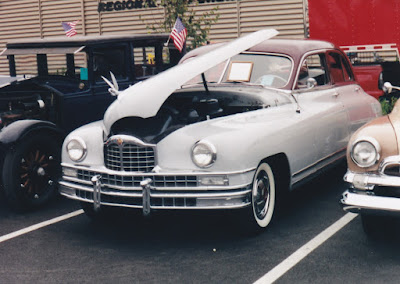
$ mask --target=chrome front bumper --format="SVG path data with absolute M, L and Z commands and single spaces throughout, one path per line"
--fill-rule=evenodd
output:
M 394 166 L 398 167 L 400 164 L 400 156 L 392 156 L 384 159 L 379 166 L 378 171 L 374 173 L 356 173 L 349 171 L 344 175 L 344 180 L 352 185 L 352 188 L 344 192 L 342 195 L 341 203 L 345 211 L 354 212 L 352 213 L 366 212 L 382 214 L 387 214 L 400 212 L 400 174 L 394 175 L 390 175 L 386 174 L 386 170 L 390 167 Z
M 383 174 L 375 174 L 365 173 L 359 174 L 348 171 L 344 177 L 344 181 L 353 184 L 357 188 L 363 188 L 367 190 L 372 190 L 376 186 L 400 187 L 400 177 L 394 176 L 390 176 Z
M 356 213 L 366 212 L 383 214 L 384 213 L 400 213 L 400 198 L 393 197 L 377 196 L 372 194 L 368 194 L 368 192 L 362 192 L 350 190 L 346 190 L 342 195 L 341 203 L 344 210 L 349 212 Z
M 251 185 L 255 169 L 240 172 L 220 173 L 138 173 L 113 171 L 105 168 L 97 169 L 91 169 L 66 165 L 62 165 L 64 172 L 63 178 L 59 183 L 59 190 L 62 195 L 75 200 L 92 203 L 97 210 L 101 205 L 135 208 L 141 208 L 146 216 L 151 210 L 158 209 L 230 209 L 241 208 L 249 206 L 251 201 Z M 222 183 L 219 185 L 204 185 L 208 178 L 215 178 Z M 64 173 L 77 170 L 77 176 L 69 176 Z

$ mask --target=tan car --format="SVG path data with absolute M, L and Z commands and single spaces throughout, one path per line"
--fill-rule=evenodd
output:
M 399 137 L 400 131 L 400 99 L 395 105 L 392 112 L 388 115 L 377 118 L 362 127 L 354 133 L 349 142 L 347 152 L 348 170 L 344 177 L 345 181 L 351 184 L 350 188 L 344 192 L 341 201 L 344 210 L 347 211 L 361 214 L 363 229 L 368 234 L 377 232 L 383 220 L 389 216 L 400 212 L 400 155 L 399 151 L 400 141 Z M 400 90 L 400 88 L 392 86 L 390 83 L 384 83 L 384 90 L 389 93 L 394 89 Z

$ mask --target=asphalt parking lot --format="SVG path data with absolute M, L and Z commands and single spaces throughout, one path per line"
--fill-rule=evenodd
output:
M 271 271 L 275 271 L 276 283 L 397 283 L 400 278 L 399 266 L 400 260 L 399 225 L 393 221 L 393 227 L 374 239 L 369 238 L 363 233 L 359 217 L 345 214 L 338 204 L 341 193 L 346 186 L 342 180 L 344 168 L 340 167 L 329 171 L 292 194 L 286 209 L 264 233 L 254 236 L 249 236 L 238 229 L 231 215 L 218 212 L 161 212 L 148 219 L 144 219 L 131 212 L 123 212 L 117 220 L 99 224 L 92 223 L 80 210 L 79 204 L 62 198 L 42 210 L 25 214 L 17 214 L 8 209 L 1 198 L 0 217 L 0 277 L 2 283 L 170 283 L 238 283 L 271 282 Z M 323 231 L 344 218 L 346 223 L 335 227 L 336 233 Z M 62 216 L 61 220 L 53 219 Z

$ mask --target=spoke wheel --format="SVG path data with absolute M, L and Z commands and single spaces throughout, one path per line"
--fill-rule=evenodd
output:
M 49 135 L 34 135 L 16 144 L 14 153 L 10 151 L 6 154 L 3 172 L 3 182 L 5 194 L 8 201 L 15 209 L 22 210 L 40 206 L 46 203 L 54 196 L 57 191 L 57 183 L 60 176 L 60 142 Z

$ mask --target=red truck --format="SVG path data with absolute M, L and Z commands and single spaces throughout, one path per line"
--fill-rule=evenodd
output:
M 384 94 L 379 85 L 388 80 L 394 85 L 399 85 L 400 81 L 400 71 L 398 47 L 400 44 L 400 20 L 399 16 L 400 8 L 400 1 L 396 0 L 329 0 L 325 1 L 317 0 L 308 0 L 309 30 L 309 34 L 310 38 L 330 41 L 341 47 L 346 52 L 353 64 L 356 77 L 363 89 L 373 96 L 377 98 Z

